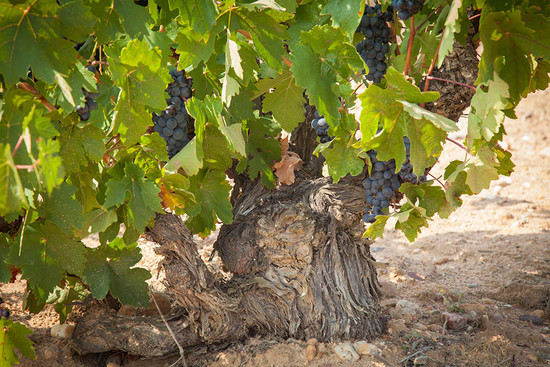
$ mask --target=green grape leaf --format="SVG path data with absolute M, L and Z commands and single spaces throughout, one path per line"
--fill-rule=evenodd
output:
M 151 116 L 146 107 L 158 109 L 165 109 L 165 101 L 164 88 L 172 81 L 166 68 L 160 64 L 162 59 L 159 49 L 149 49 L 145 41 L 132 40 L 121 50 L 119 55 L 115 46 L 106 49 L 109 61 L 113 64 L 110 68 L 113 74 L 113 79 L 121 89 L 115 109 L 113 121 L 115 133 L 120 133 L 122 142 L 128 145 L 132 145 L 139 141 L 140 136 L 145 133 L 148 126 L 152 125 Z
M 438 128 L 444 131 L 449 132 L 457 131 L 458 128 L 455 122 L 445 117 L 424 109 L 416 104 L 401 100 L 398 101 L 403 104 L 404 108 L 413 118 L 418 119 L 425 119 L 429 121 Z
M 10 367 L 19 363 L 19 357 L 16 350 L 23 356 L 32 359 L 36 359 L 35 351 L 33 345 L 34 343 L 25 336 L 33 334 L 31 330 L 22 324 L 2 317 L 0 320 L 0 366 L 5 367 Z
M 253 181 L 260 173 L 262 182 L 267 187 L 274 188 L 275 178 L 271 168 L 275 162 L 279 161 L 281 157 L 281 147 L 279 141 L 273 138 L 281 131 L 279 125 L 272 120 L 265 118 L 261 118 L 245 122 L 245 126 L 249 131 L 247 150 L 247 155 L 248 159 L 242 159 L 236 169 L 242 174 L 248 165 L 249 169 L 248 174 Z
M 76 200 L 72 198 L 77 189 L 67 183 L 63 183 L 60 187 L 54 189 L 51 195 L 44 198 L 44 203 L 40 206 L 39 211 L 41 217 L 48 218 L 66 233 L 72 233 L 80 229 L 83 223 L 82 208 L 81 204 Z
M 419 120 L 427 119 L 438 127 L 448 128 L 453 122 L 448 122 L 443 118 L 419 107 L 415 103 L 425 103 L 437 99 L 439 95 L 437 92 L 422 92 L 408 81 L 404 76 L 391 66 L 386 73 L 387 88 L 384 89 L 376 85 L 371 85 L 359 97 L 362 108 L 360 116 L 361 146 L 367 150 L 374 149 L 378 151 L 377 158 L 386 161 L 394 159 L 396 163 L 396 167 L 400 167 L 405 160 L 406 154 L 403 138 L 407 133 L 407 129 L 417 122 L 411 123 L 411 117 Z M 427 152 L 436 152 L 436 147 L 430 142 L 423 149 Z M 416 154 L 415 159 L 421 162 L 420 156 Z M 379 132 L 380 125 L 384 128 Z M 421 141 L 412 137 L 416 142 Z M 426 123 L 419 123 L 421 126 Z
M 467 174 L 466 184 L 470 187 L 473 193 L 476 194 L 480 192 L 484 189 L 488 189 L 492 180 L 498 179 L 497 163 L 496 154 L 487 147 L 482 147 L 479 151 L 477 155 L 473 157 L 471 161 L 466 164 L 464 169 Z
M 212 0 L 169 0 L 170 7 L 171 11 L 177 9 L 179 12 L 179 16 L 178 20 L 185 26 L 192 29 L 197 32 L 203 34 L 207 33 L 211 29 L 215 22 L 218 14 L 217 8 L 215 2 Z
M 60 154 L 63 160 L 63 165 L 67 174 L 75 173 L 80 171 L 82 167 L 86 167 L 89 163 L 87 159 L 83 159 L 86 155 L 92 162 L 98 162 L 102 160 L 105 149 L 104 141 L 105 135 L 100 129 L 92 125 L 86 125 L 81 128 L 74 125 L 70 125 L 62 128 L 60 139 L 60 145 L 61 147 Z
M 86 256 L 85 269 L 82 276 L 83 281 L 89 285 L 93 296 L 97 299 L 103 299 L 109 292 L 123 304 L 128 304 L 137 307 L 146 307 L 149 305 L 148 288 L 146 281 L 152 276 L 146 269 L 133 267 L 142 258 L 139 247 L 135 244 L 126 246 L 122 238 L 117 238 L 108 244 L 103 244 L 99 247 L 94 249 L 88 249 Z
M 384 231 L 386 223 L 389 218 L 389 216 L 385 215 L 378 215 L 375 222 L 369 225 L 369 226 L 363 235 L 363 238 L 368 238 L 372 240 L 373 240 L 377 238 L 383 238 Z
M 59 314 L 60 320 L 59 319 L 60 324 L 63 324 L 72 310 L 74 301 L 83 301 L 90 293 L 77 277 L 68 276 L 64 280 L 64 287 L 56 287 L 53 292 L 50 293 L 46 301 L 47 304 L 55 304 L 54 307 L 55 311 Z
M 399 191 L 405 194 L 407 198 L 410 202 L 415 203 L 418 201 L 418 206 L 424 209 L 427 217 L 431 217 L 435 215 L 445 203 L 445 191 L 440 187 L 436 186 L 432 186 L 428 183 L 417 185 L 409 183 L 403 183 L 400 188 Z
M 473 193 L 469 187 L 466 183 L 467 174 L 459 166 L 453 181 L 448 181 L 446 185 L 445 192 L 445 205 L 440 209 L 439 216 L 442 218 L 446 218 L 453 212 L 463 204 L 463 200 L 461 198 L 462 194 L 472 195 Z M 452 167 L 451 165 L 447 167 Z
M 190 178 L 190 183 L 189 192 L 193 194 L 196 199 L 196 204 L 191 204 L 185 208 L 186 212 L 192 217 L 188 220 L 188 224 L 194 233 L 208 233 L 214 228 L 216 215 L 226 224 L 232 223 L 233 219 L 232 208 L 229 200 L 230 186 L 223 171 L 208 169 L 204 169 L 196 175 Z
M 345 140 L 340 139 L 334 139 L 331 143 L 319 144 L 318 149 L 325 147 L 325 149 L 320 150 L 325 158 L 328 166 L 328 171 L 336 184 L 340 179 L 348 174 L 355 176 L 359 175 L 363 170 L 365 163 L 363 160 L 358 157 L 361 150 L 360 148 L 348 147 Z
M 244 73 L 242 65 L 242 61 L 239 52 L 240 47 L 235 40 L 231 39 L 231 34 L 227 31 L 227 38 L 225 54 L 226 62 L 225 61 L 226 69 L 226 73 L 230 67 L 240 79 L 244 79 Z
M 84 214 L 84 219 L 83 232 L 84 236 L 88 233 L 95 233 L 104 232 L 108 227 L 117 222 L 118 217 L 115 211 L 110 210 L 106 210 L 102 208 L 98 208 Z
M 179 168 L 182 168 L 185 172 L 189 176 L 197 174 L 203 165 L 202 154 L 202 150 L 200 150 L 200 155 L 198 152 L 197 141 L 196 136 L 179 152 L 165 165 L 164 169 L 166 173 L 173 174 L 177 172 Z
M 422 227 L 425 227 L 429 224 L 422 214 L 418 209 L 410 205 L 406 205 L 402 207 L 399 213 L 395 214 L 398 220 L 394 228 L 401 230 L 409 241 L 412 242 L 416 239 Z
M 460 32 L 461 28 L 461 24 L 459 18 L 464 15 L 464 8 L 462 5 L 463 0 L 453 0 L 445 22 L 442 38 L 440 42 L 437 64 L 440 68 L 445 58 L 445 57 L 451 53 L 453 49 L 455 38 L 455 34 Z
M 12 246 L 7 262 L 22 269 L 22 277 L 43 290 L 46 294 L 59 285 L 65 273 L 70 273 L 79 276 L 84 269 L 84 245 L 71 235 L 65 233 L 51 221 L 46 221 L 42 224 L 34 223 L 26 226 L 22 242 L 19 236 L 17 240 L 22 246 Z
M 283 56 L 286 55 L 283 41 L 286 37 L 286 33 L 276 18 L 271 16 L 269 12 L 257 11 L 252 12 L 242 9 L 227 11 L 219 20 L 219 24 L 226 24 L 232 33 L 246 31 L 250 37 L 259 56 L 267 62 L 272 67 L 280 72 L 282 69 L 281 64 Z
M 107 188 L 105 200 L 103 207 L 108 210 L 121 205 L 128 199 L 128 214 L 130 223 L 139 231 L 142 233 L 145 227 L 154 216 L 156 212 L 162 212 L 162 207 L 160 203 L 159 189 L 155 182 L 149 179 L 145 178 L 145 173 L 140 167 L 132 163 L 126 163 L 124 170 L 124 177 L 117 179 L 113 178 L 106 183 Z
M 488 13 L 480 27 L 480 35 L 484 48 L 479 67 L 479 75 L 477 83 L 485 82 L 493 78 L 494 72 L 509 86 L 510 101 L 517 102 L 529 86 L 532 73 L 532 63 L 530 55 L 533 52 L 539 56 L 550 57 L 550 43 L 548 39 L 549 26 L 546 21 L 544 25 L 537 23 L 542 29 L 535 30 L 527 27 L 521 16 L 521 10 Z
M 483 138 L 489 142 L 499 130 L 504 121 L 505 117 L 503 110 L 508 107 L 508 103 L 507 99 L 509 96 L 508 89 L 508 85 L 495 74 L 493 79 L 481 84 L 477 87 L 476 92 L 471 101 L 471 110 L 468 119 L 468 132 L 472 139 L 478 139 Z
M 347 35 L 350 41 L 352 39 L 361 19 L 359 15 L 362 10 L 361 7 L 362 2 L 354 0 L 328 0 L 321 12 L 320 15 L 332 15 L 332 21 L 335 27 L 340 27 Z
M 331 126 L 336 124 L 341 104 L 336 93 L 337 87 L 337 77 L 346 79 L 352 76 L 354 71 L 363 67 L 363 62 L 353 46 L 347 42 L 347 38 L 340 29 L 325 25 L 321 27 L 317 26 L 308 32 L 302 32 L 300 44 L 293 47 L 292 52 L 292 65 L 291 70 L 296 80 L 296 84 L 305 88 L 310 100 L 317 108 Z
M 303 88 L 296 86 L 293 74 L 286 70 L 273 79 L 268 78 L 260 80 L 255 84 L 258 91 L 251 99 L 255 99 L 260 95 L 266 93 L 262 103 L 264 112 L 272 111 L 274 117 L 284 130 L 291 132 L 297 127 L 299 123 L 304 121 L 304 110 L 303 105 L 307 102 L 303 96 Z
M 410 160 L 413 166 L 413 173 L 419 177 L 423 175 L 426 168 L 430 167 L 434 164 L 437 157 L 439 157 L 443 149 L 443 144 L 446 138 L 446 134 L 445 132 L 424 119 L 407 119 L 406 133 L 411 143 L 410 154 Z
M 73 1 L 60 6 L 54 1 L 48 0 L 18 4 L 0 3 L 0 46 L 0 72 L 8 84 L 13 85 L 21 78 L 26 78 L 29 68 L 32 67 L 33 74 L 40 79 L 53 84 L 56 80 L 56 75 L 66 75 L 68 71 L 77 60 L 77 53 L 73 47 L 74 43 L 62 37 L 66 34 L 78 38 L 91 33 L 91 26 L 93 21 L 87 8 L 80 2 Z
M 192 29 L 182 29 L 178 34 L 175 41 L 178 45 L 176 52 L 180 55 L 178 62 L 178 69 L 182 70 L 188 68 L 188 67 L 195 68 L 202 62 L 206 62 L 214 52 L 214 46 L 215 36 L 207 33 L 199 33 Z

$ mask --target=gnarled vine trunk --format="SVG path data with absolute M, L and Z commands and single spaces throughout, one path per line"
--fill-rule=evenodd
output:
M 382 330 L 377 311 L 380 294 L 373 260 L 369 249 L 370 241 L 363 239 L 360 223 L 365 198 L 361 186 L 352 179 L 336 184 L 325 178 L 311 181 L 304 181 L 271 192 L 259 184 L 237 202 L 234 209 L 235 223 L 222 226 L 215 247 L 227 268 L 235 275 L 226 283 L 217 283 L 199 256 L 191 235 L 178 217 L 169 214 L 159 215 L 148 236 L 162 245 L 159 252 L 165 256 L 163 264 L 166 274 L 166 284 L 185 311 L 180 315 L 172 315 L 170 323 L 184 346 L 241 339 L 251 333 L 300 338 L 314 337 L 326 341 L 343 339 L 370 338 Z M 78 324 L 73 337 L 73 346 L 81 353 L 101 352 L 116 349 L 149 357 L 165 355 L 177 352 L 177 348 L 158 320 L 126 317 L 123 323 L 105 317 L 99 320 L 87 320 Z M 135 333 L 129 324 L 139 328 L 139 333 Z

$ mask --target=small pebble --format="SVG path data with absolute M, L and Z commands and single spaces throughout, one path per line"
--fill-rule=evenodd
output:
M 479 285 L 476 283 L 471 283 L 467 285 L 469 288 L 477 288 Z
M 532 312 L 532 315 L 537 317 L 541 319 L 545 318 L 544 317 L 544 313 L 545 314 L 543 310 L 536 310 Z
M 356 351 L 359 355 L 368 355 L 366 356 L 381 355 L 382 351 L 376 345 L 369 343 L 365 341 L 360 341 L 353 344 Z
M 310 361 L 314 360 L 317 355 L 318 352 L 316 347 L 313 345 L 308 345 L 306 348 L 305 355 L 306 353 L 306 358 L 309 362 Z
M 63 324 L 59 325 L 55 325 L 51 328 L 50 332 L 52 336 L 66 339 L 71 338 L 75 327 L 74 325 L 67 324 Z
M 493 317 L 494 322 L 499 323 L 504 321 L 505 319 L 502 315 L 498 314 L 495 314 Z
M 360 355 L 358 354 L 350 343 L 342 343 L 335 346 L 334 350 L 338 357 L 342 359 L 344 361 L 356 361 L 360 359 Z
M 423 365 L 427 365 L 428 363 L 428 357 L 426 356 L 419 356 L 414 359 L 414 365 L 416 366 Z

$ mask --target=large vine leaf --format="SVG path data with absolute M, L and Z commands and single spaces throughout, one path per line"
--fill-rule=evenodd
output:
M 133 267 L 141 258 L 141 253 L 139 248 L 136 244 L 132 245 L 126 245 L 122 238 L 117 238 L 107 244 L 104 244 L 95 249 L 88 249 L 86 256 L 86 260 L 85 269 L 82 275 L 84 282 L 89 285 L 93 296 L 98 299 L 103 299 L 109 292 L 122 303 L 131 305 L 137 307 L 146 307 L 149 305 L 148 288 L 146 281 L 152 276 L 146 269 Z
M 218 13 L 216 5 L 213 0 L 169 0 L 170 8 L 179 10 L 179 21 L 184 25 L 194 30 L 199 33 L 203 34 L 208 32 L 214 24 Z
M 130 223 L 139 231 L 142 233 L 145 227 L 154 216 L 156 212 L 162 212 L 162 207 L 160 204 L 159 189 L 155 182 L 149 179 L 145 178 L 145 173 L 140 167 L 132 163 L 126 163 L 123 177 L 110 179 L 106 184 L 107 188 L 105 195 L 105 201 L 102 206 L 107 210 L 117 207 L 127 201 L 128 214 Z
M 335 125 L 339 114 L 338 110 L 341 105 L 337 91 L 337 82 L 339 78 L 347 79 L 357 70 L 363 67 L 363 62 L 353 46 L 347 42 L 346 35 L 339 29 L 326 25 L 321 27 L 317 26 L 307 32 L 302 31 L 300 43 L 292 48 L 292 65 L 291 70 L 296 80 L 296 84 L 305 88 L 308 94 L 311 103 L 316 106 L 320 114 L 324 115 L 330 125 Z
M 191 217 L 186 224 L 191 228 L 194 233 L 209 234 L 214 227 L 216 216 L 226 224 L 232 223 L 233 219 L 232 208 L 229 199 L 230 186 L 223 171 L 208 169 L 203 169 L 197 175 L 190 177 L 190 183 L 189 192 L 193 194 L 196 200 L 195 204 L 190 203 L 185 209 L 187 214 Z
M 25 336 L 33 334 L 31 330 L 22 324 L 17 322 L 0 317 L 0 367 L 11 367 L 16 364 L 19 364 L 19 357 L 16 350 L 23 356 L 29 358 L 36 359 L 35 351 L 33 347 L 33 342 Z
M 76 61 L 77 55 L 72 42 L 63 38 L 64 35 L 70 35 L 78 40 L 85 39 L 90 32 L 93 21 L 88 9 L 80 2 L 75 1 L 59 6 L 57 2 L 52 0 L 36 1 L 29 0 L 18 4 L 0 3 L 0 68 L 0 72 L 8 84 L 14 84 L 21 78 L 26 78 L 30 66 L 38 78 L 53 84 L 56 80 L 56 74 L 62 74 L 66 75 Z
M 361 8 L 362 3 L 361 1 L 353 0 L 329 0 L 320 13 L 322 15 L 331 15 L 334 26 L 339 27 L 346 33 L 349 39 L 352 39 L 353 35 L 358 27 L 360 20 L 359 14 L 363 12 Z
M 165 99 L 164 90 L 171 79 L 165 66 L 161 65 L 162 58 L 159 49 L 149 49 L 145 41 L 132 40 L 119 53 L 116 47 L 105 49 L 109 59 L 113 64 L 111 68 L 114 80 L 120 88 L 120 92 L 113 116 L 114 131 L 120 133 L 122 141 L 126 144 L 131 145 L 137 142 L 148 126 L 152 124 L 150 114 L 146 107 L 150 107 L 159 110 L 165 108 Z
M 265 93 L 265 97 L 262 102 L 264 112 L 272 111 L 274 117 L 284 130 L 291 132 L 298 124 L 304 120 L 304 110 L 303 106 L 306 101 L 303 95 L 303 88 L 296 86 L 293 74 L 285 70 L 274 79 L 267 78 L 259 80 L 256 84 L 258 92 L 253 95 L 252 99 L 256 98 L 260 95 Z
M 22 240 L 19 236 L 20 246 L 11 246 L 7 262 L 22 269 L 22 277 L 43 290 L 46 294 L 58 286 L 66 273 L 81 275 L 84 269 L 84 245 L 71 235 L 65 233 L 51 221 L 46 220 L 43 224 L 35 223 L 26 226 Z

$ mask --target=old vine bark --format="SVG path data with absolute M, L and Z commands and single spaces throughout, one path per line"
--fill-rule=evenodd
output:
M 235 223 L 222 227 L 215 247 L 227 267 L 235 276 L 227 283 L 217 283 L 199 256 L 191 235 L 178 217 L 169 214 L 159 215 L 148 236 L 162 245 L 159 251 L 165 258 L 163 263 L 167 285 L 185 311 L 171 321 L 182 344 L 186 346 L 240 339 L 252 332 L 287 337 L 304 338 L 315 337 L 321 340 L 333 340 L 355 338 L 369 338 L 382 331 L 377 308 L 380 295 L 374 264 L 369 248 L 370 241 L 361 238 L 362 229 L 358 226 L 363 208 L 364 196 L 363 191 L 355 180 L 333 184 L 326 178 L 305 181 L 270 192 L 259 184 L 235 206 Z M 116 349 L 149 357 L 176 353 L 175 343 L 163 343 L 163 348 L 158 348 L 158 343 L 169 339 L 159 322 L 126 318 L 123 323 L 116 321 L 117 317 L 87 320 L 78 324 L 74 334 L 73 345 L 80 353 L 98 352 Z M 135 334 L 127 324 L 139 325 L 141 331 Z

